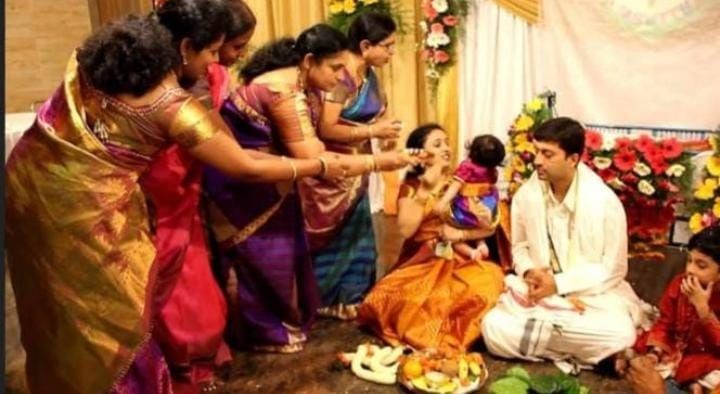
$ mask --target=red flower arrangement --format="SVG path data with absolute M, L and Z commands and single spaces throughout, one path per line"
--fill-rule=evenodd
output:
M 584 157 L 584 163 L 597 172 L 606 183 L 617 193 L 625 208 L 628 220 L 628 231 L 633 241 L 666 243 L 669 228 L 674 220 L 674 205 L 689 195 L 692 170 L 689 153 L 684 153 L 680 143 L 674 138 L 658 140 L 646 135 L 633 139 L 622 137 L 613 139 L 593 130 L 588 130 L 586 134 L 586 151 Z

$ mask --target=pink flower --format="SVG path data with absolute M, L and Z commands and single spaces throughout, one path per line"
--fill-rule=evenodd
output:
M 434 59 L 436 63 L 445 63 L 449 60 L 449 56 L 446 51 L 441 50 L 437 50 L 434 54 Z
M 601 134 L 595 131 L 589 130 L 585 134 L 585 141 L 586 147 L 593 151 L 600 149 L 602 146 L 603 139 Z
M 635 144 L 637 150 L 643 153 L 647 153 L 651 149 L 655 148 L 655 144 L 654 140 L 650 137 L 646 135 L 641 135 L 637 140 Z
M 632 146 L 632 140 L 628 138 L 624 137 L 620 137 L 615 140 L 615 149 L 618 150 L 627 150 L 631 148 Z
M 434 8 L 431 3 L 432 3 L 431 0 L 424 0 L 422 4 L 423 11 L 427 20 L 433 21 L 438 15 L 438 13 Z
M 631 173 L 627 173 L 621 177 L 621 180 L 626 183 L 634 185 L 638 183 L 639 179 L 638 177 Z
M 446 16 L 442 19 L 443 23 L 447 26 L 454 26 L 458 23 L 458 19 L 456 16 L 452 15 L 447 15 L 449 16 Z
M 663 156 L 667 159 L 674 159 L 681 155 L 682 151 L 682 147 L 675 138 L 671 138 L 660 141 L 660 148 L 663 153 Z
M 630 171 L 634 166 L 637 160 L 635 154 L 628 150 L 621 150 L 616 153 L 613 157 L 613 162 L 616 168 L 624 172 Z
M 600 170 L 597 172 L 600 177 L 606 182 L 610 181 L 614 179 L 618 178 L 618 174 L 613 170 L 610 168 L 605 168 L 607 169 Z
M 654 174 L 657 175 L 663 174 L 667 169 L 668 165 L 665 161 L 661 151 L 659 156 L 653 156 L 649 161 L 650 166 L 652 169 Z
M 444 26 L 440 23 L 433 23 L 430 28 L 431 28 L 432 33 L 444 33 Z

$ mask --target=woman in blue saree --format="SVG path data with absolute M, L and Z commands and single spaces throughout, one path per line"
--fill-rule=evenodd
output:
M 330 316 L 342 319 L 353 319 L 364 295 L 374 283 L 377 254 L 372 222 L 368 189 L 370 177 L 374 175 L 379 180 L 379 173 L 335 180 L 307 179 L 299 182 L 299 188 L 302 198 L 305 224 L 313 257 L 315 275 L 319 283 L 323 306 L 319 311 L 321 315 Z M 349 50 L 342 81 L 326 98 L 320 122 L 319 136 L 329 150 L 346 154 L 364 154 L 379 150 L 379 144 L 398 137 L 400 129 L 400 121 L 384 118 L 386 107 L 386 99 L 374 68 L 387 64 L 394 52 L 396 26 L 391 17 L 377 13 L 364 13 L 353 22 L 348 31 Z

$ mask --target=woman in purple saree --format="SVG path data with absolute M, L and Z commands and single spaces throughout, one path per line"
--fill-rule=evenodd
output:
M 249 184 L 235 181 L 210 167 L 206 172 L 205 188 L 209 198 L 209 216 L 221 254 L 220 263 L 221 283 L 228 291 L 230 315 L 229 340 L 234 345 L 264 351 L 289 353 L 301 350 L 321 302 L 312 267 L 301 205 L 294 181 L 271 185 Z M 347 41 L 343 34 L 330 26 L 318 24 L 302 32 L 297 39 L 283 39 L 261 48 L 249 61 L 242 72 L 245 83 L 234 91 L 221 107 L 220 113 L 232 130 L 235 137 L 245 148 L 297 157 L 341 157 L 327 151 L 316 135 L 323 91 L 332 91 L 340 80 Z M 346 175 L 358 175 L 376 169 L 395 169 L 413 161 L 408 155 L 394 152 L 373 156 L 343 156 L 342 160 L 347 166 Z

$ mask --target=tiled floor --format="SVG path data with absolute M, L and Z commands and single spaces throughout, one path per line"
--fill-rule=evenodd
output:
M 400 386 L 380 386 L 357 379 L 349 371 L 333 369 L 336 352 L 350 351 L 359 344 L 374 339 L 351 323 L 343 323 L 335 320 L 321 319 L 312 330 L 307 348 L 300 353 L 291 355 L 274 355 L 240 352 L 236 353 L 223 392 L 235 393 L 402 393 Z M 675 249 L 665 249 L 665 259 L 652 261 L 634 259 L 630 261 L 628 279 L 641 297 L 652 303 L 656 303 L 669 279 L 683 267 L 684 255 Z M 15 305 L 8 279 L 6 282 L 6 362 L 6 387 L 13 392 L 23 392 L 22 369 L 24 358 L 19 342 L 19 331 L 15 314 Z M 376 226 L 381 254 L 378 263 L 379 275 L 385 272 L 396 258 L 400 247 L 391 217 L 376 216 Z M 604 378 L 592 372 L 583 372 L 580 376 L 581 382 L 591 388 L 591 392 L 603 394 L 628 393 L 628 387 L 624 381 Z M 516 364 L 486 356 L 492 380 L 512 365 Z M 556 368 L 550 363 L 522 364 L 532 373 L 557 373 Z

